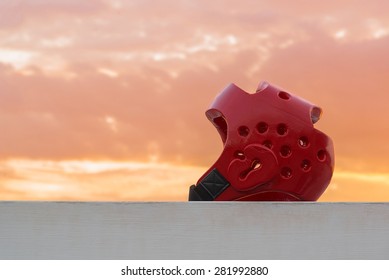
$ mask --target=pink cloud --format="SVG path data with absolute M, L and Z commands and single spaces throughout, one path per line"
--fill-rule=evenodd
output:
M 60 14 L 83 15 L 94 13 L 105 7 L 104 2 L 98 0 L 96 1 L 87 1 L 65 0 L 18 0 L 14 1 L 2 1 L 0 4 L 0 28 L 10 29 L 19 28 L 27 24 L 31 23 L 31 20 L 38 20 L 42 22 L 42 20 L 52 20 L 52 17 L 57 16 Z

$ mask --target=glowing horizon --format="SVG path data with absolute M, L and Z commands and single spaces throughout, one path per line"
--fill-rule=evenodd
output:
M 208 168 L 204 166 L 190 166 L 153 162 L 104 161 L 74 160 L 51 161 L 47 160 L 30 160 L 12 159 L 1 163 L 3 177 L 7 178 L 7 183 L 3 184 L 0 194 L 5 200 L 74 200 L 107 201 L 115 200 L 126 201 L 134 201 L 138 200 L 147 201 L 179 201 L 186 200 L 189 186 L 194 183 L 193 178 L 199 178 Z M 389 173 L 367 173 L 343 171 L 336 171 L 331 184 L 319 201 L 369 201 L 384 201 L 389 193 Z M 370 192 L 362 191 L 365 195 L 365 199 L 360 198 L 360 193 L 350 191 L 351 186 L 346 182 L 351 182 L 356 185 L 369 184 Z M 345 196 L 340 199 L 335 194 L 340 191 Z M 106 195 L 112 192 L 116 193 L 114 197 Z M 124 172 L 127 178 L 122 177 Z M 345 190 L 340 190 L 341 186 Z

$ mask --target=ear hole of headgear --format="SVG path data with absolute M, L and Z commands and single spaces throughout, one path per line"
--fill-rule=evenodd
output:
M 223 142 L 223 143 L 226 141 L 227 137 L 227 128 L 228 126 L 226 121 L 222 113 L 219 111 L 215 109 L 211 109 L 206 112 L 206 114 L 207 118 L 211 121 L 218 131 L 220 135 Z

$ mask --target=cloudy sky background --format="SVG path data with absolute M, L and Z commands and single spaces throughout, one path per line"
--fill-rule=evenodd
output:
M 203 114 L 216 95 L 231 82 L 252 93 L 260 81 L 265 80 L 312 102 L 325 109 L 322 118 L 316 126 L 333 138 L 336 152 L 336 168 L 332 182 L 320 201 L 389 201 L 389 108 L 389 19 L 387 15 L 389 2 L 382 0 L 366 1 L 219 1 L 73 0 L 0 0 L 0 200 L 127 200 L 131 201 L 186 200 L 189 186 L 197 180 L 217 158 L 222 150 L 222 144 L 216 131 Z

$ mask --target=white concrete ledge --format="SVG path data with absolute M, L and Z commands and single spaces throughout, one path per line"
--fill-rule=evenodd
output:
M 223 203 L 181 202 L 173 203 L 103 203 L 43 202 L 0 202 L 0 259 L 389 259 L 389 203 L 383 203 Z

